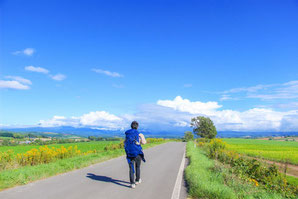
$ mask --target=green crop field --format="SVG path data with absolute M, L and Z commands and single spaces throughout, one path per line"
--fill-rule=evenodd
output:
M 94 150 L 99 151 L 104 150 L 104 147 L 108 145 L 108 144 L 119 143 L 119 141 L 94 141 L 90 142 L 82 142 L 72 143 L 54 144 L 48 145 L 48 147 L 52 147 L 59 148 L 62 146 L 66 147 L 66 148 L 70 146 L 77 146 L 79 150 L 83 151 L 81 152 L 86 152 L 90 150 Z M 16 146 L 0 146 L 0 152 L 5 152 L 9 150 L 13 150 L 15 154 L 19 153 L 23 153 L 28 151 L 34 148 L 38 148 L 37 149 L 41 146 L 37 145 L 18 145 Z
M 264 158 L 270 160 L 282 162 L 286 160 L 293 164 L 298 165 L 298 142 L 290 141 L 263 140 L 251 139 L 229 138 L 225 138 L 227 139 L 223 139 L 228 145 L 228 149 L 232 150 L 251 156 Z

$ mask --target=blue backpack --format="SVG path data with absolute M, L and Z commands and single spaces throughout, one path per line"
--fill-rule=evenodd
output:
M 139 132 L 135 129 L 131 129 L 125 132 L 125 134 L 126 134 L 124 146 L 127 157 L 132 158 L 137 157 L 138 155 L 142 153 L 142 148 L 139 142 Z
M 144 162 L 145 162 L 144 155 L 142 148 L 139 142 L 139 132 L 135 129 L 131 129 L 125 132 L 125 139 L 124 146 L 127 157 L 126 158 L 128 162 L 128 164 L 132 164 L 131 165 L 134 173 L 134 167 L 132 163 L 131 159 L 137 157 L 139 154 Z

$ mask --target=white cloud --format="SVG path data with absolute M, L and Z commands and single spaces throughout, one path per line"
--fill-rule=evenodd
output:
M 66 75 L 60 74 L 53 75 L 49 74 L 49 70 L 46 69 L 41 67 L 27 66 L 26 65 L 25 70 L 33 72 L 43 73 L 44 74 L 48 74 L 48 76 L 52 79 L 56 81 L 61 81 L 65 79 L 66 77 Z
M 12 52 L 14 53 L 12 54 L 17 55 L 22 54 L 27 56 L 31 56 L 35 53 L 35 49 L 31 48 L 26 48 L 26 49 L 19 51 Z
M 79 126 L 79 118 L 75 117 L 67 118 L 63 116 L 55 116 L 49 120 L 41 120 L 39 123 L 40 126 L 44 127 L 48 127 L 63 126 L 75 126 L 73 127 Z
M 284 131 L 297 131 L 298 129 L 298 111 L 293 111 L 291 114 L 287 115 L 284 117 L 283 118 L 281 122 L 281 129 Z
M 105 123 L 113 122 L 117 121 L 121 121 L 122 120 L 119 116 L 118 118 L 117 116 L 104 111 L 97 111 L 95 112 L 91 112 L 87 114 L 82 115 L 80 118 L 80 120 L 81 124 L 85 125 L 98 126 L 102 125 Z
M 229 95 L 225 94 L 221 96 L 220 101 L 231 100 L 240 100 L 238 98 L 232 97 Z
M 25 70 L 35 72 L 47 74 L 50 72 L 46 69 L 41 67 L 27 66 L 26 65 Z
M 275 107 L 281 108 L 284 109 L 298 109 L 298 103 L 296 100 L 295 102 L 281 103 L 275 105 Z
M 235 88 L 221 92 L 223 96 L 229 94 L 230 98 L 227 98 L 223 97 L 224 100 L 228 100 L 236 98 L 232 96 L 231 95 L 231 94 L 236 95 L 238 99 L 239 97 L 244 98 L 253 98 L 263 100 L 267 100 L 288 99 L 294 99 L 298 98 L 298 82 L 296 79 L 295 81 L 291 81 L 281 84 L 256 85 L 256 86 L 249 87 Z
M 193 102 L 189 101 L 188 99 L 184 99 L 180 96 L 178 96 L 173 100 L 158 100 L 157 104 L 163 106 L 172 108 L 175 110 L 181 111 L 184 112 L 188 112 L 192 114 L 198 114 L 196 113 L 207 114 L 211 114 L 215 111 L 214 110 L 219 108 L 223 106 L 217 104 L 219 103 L 216 102 L 210 102 L 204 103 L 199 101 Z
M 18 81 L 13 80 L 11 81 L 0 80 L 0 88 L 6 88 L 13 89 L 22 90 L 26 90 L 30 88 L 28 85 L 25 85 L 21 83 Z
M 251 131 L 281 131 L 285 129 L 281 122 L 290 115 L 293 115 L 293 111 L 277 111 L 267 108 L 253 108 L 242 112 L 233 110 L 219 110 L 217 109 L 223 106 L 217 104 L 217 102 L 208 102 L 204 103 L 199 101 L 193 102 L 186 99 L 183 99 L 179 96 L 172 100 L 160 100 L 156 103 L 162 106 L 169 107 L 175 110 L 188 113 L 189 115 L 185 114 L 185 119 L 179 121 L 189 122 L 191 117 L 201 115 L 210 117 L 214 122 L 218 130 Z M 168 115 L 169 118 L 176 117 L 173 115 Z M 294 121 L 292 116 L 290 121 Z M 294 116 L 298 118 L 298 114 Z
M 65 75 L 61 74 L 57 74 L 55 75 L 50 75 L 50 76 L 53 80 L 60 81 L 64 80 L 66 77 Z
M 91 70 L 97 73 L 102 74 L 113 77 L 123 77 L 123 75 L 116 72 L 106 71 L 108 70 L 97 69 L 93 69 Z
M 20 83 L 31 85 L 33 83 L 29 80 L 18 76 L 5 76 L 5 78 L 14 80 L 19 82 Z
M 134 120 L 139 121 L 141 128 L 158 131 L 168 131 L 166 130 L 177 131 L 183 130 L 190 125 L 190 118 L 198 116 L 206 116 L 211 118 L 215 124 L 218 131 L 254 131 L 254 132 L 269 131 L 275 132 L 282 131 L 298 131 L 298 110 L 284 111 L 278 111 L 268 108 L 252 108 L 244 111 L 240 111 L 225 109 L 216 102 L 209 102 L 191 101 L 187 99 L 184 99 L 180 96 L 178 96 L 172 100 L 158 100 L 156 104 L 149 104 L 143 105 L 138 108 L 138 112 L 132 114 L 116 115 L 103 111 L 90 112 L 81 116 L 68 118 L 56 116 L 49 120 L 40 122 L 42 126 L 60 126 L 64 125 L 77 126 L 87 126 L 102 129 L 118 129 L 129 128 L 130 122 Z
M 39 125 L 44 127 L 63 126 L 76 126 L 74 127 L 83 126 L 89 126 L 98 127 L 104 129 L 111 129 L 109 130 L 116 129 L 120 129 L 124 126 L 123 125 L 122 123 L 123 119 L 117 116 L 104 111 L 97 111 L 93 112 L 90 112 L 79 117 L 73 117 L 67 118 L 63 116 L 55 116 L 49 120 L 40 120 Z
M 34 55 L 32 54 L 36 51 L 32 48 L 27 48 L 23 50 L 23 52 L 24 54 L 29 56 Z
M 245 87 L 235 88 L 224 91 L 222 92 L 225 94 L 232 93 L 247 92 L 257 92 L 257 91 L 266 89 L 275 85 L 271 84 L 269 85 L 258 85 L 249 87 Z

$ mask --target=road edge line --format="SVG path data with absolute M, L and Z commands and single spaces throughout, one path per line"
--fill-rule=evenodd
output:
M 185 159 L 186 147 L 184 147 L 184 151 L 182 159 L 178 173 L 175 184 L 172 194 L 171 199 L 179 199 L 180 195 L 181 187 L 183 178 L 183 174 L 185 163 Z

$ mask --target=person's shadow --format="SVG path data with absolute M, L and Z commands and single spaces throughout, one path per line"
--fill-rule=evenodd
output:
M 105 182 L 110 182 L 116 184 L 120 186 L 122 186 L 130 188 L 130 186 L 126 185 L 126 184 L 130 184 L 130 183 L 125 181 L 119 180 L 118 180 L 105 176 L 96 175 L 92 173 L 87 173 L 87 176 L 85 177 L 91 178 L 89 179 Z M 123 184 L 123 183 L 127 183 L 125 184 Z

